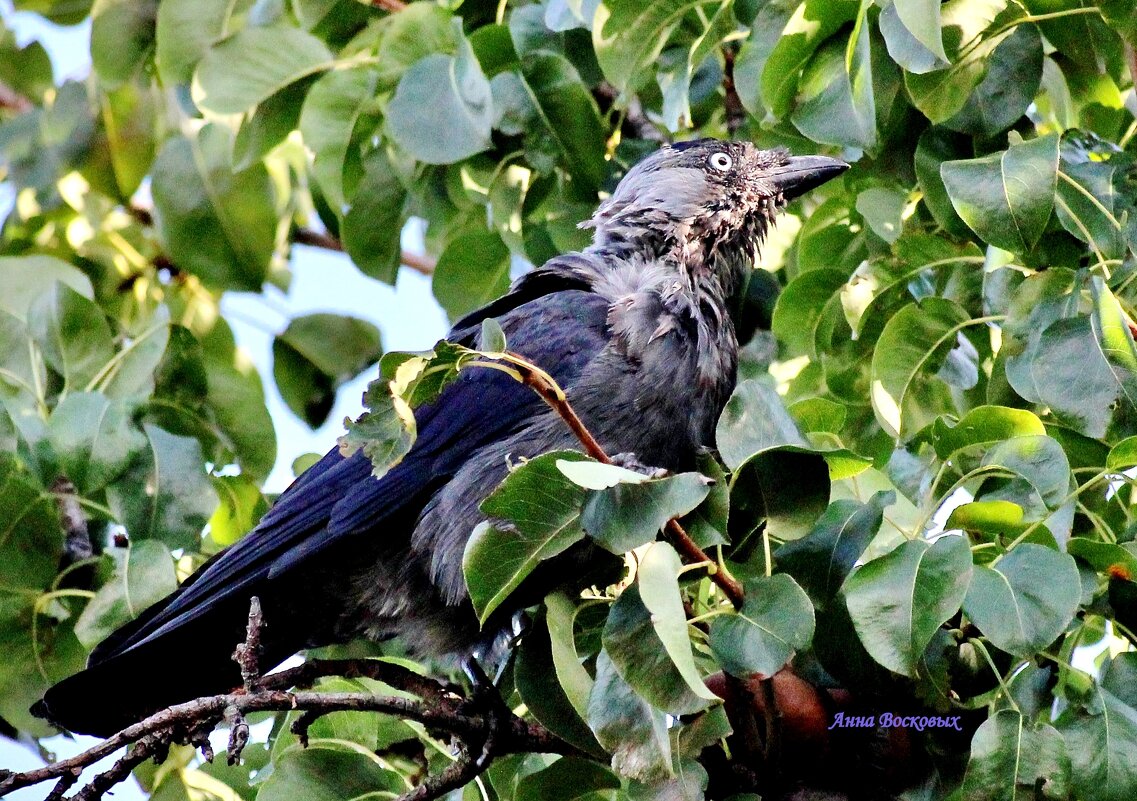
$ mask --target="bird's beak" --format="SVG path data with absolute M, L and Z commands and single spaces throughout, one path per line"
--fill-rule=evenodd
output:
M 764 177 L 773 184 L 779 193 L 788 201 L 798 197 L 839 175 L 849 168 L 848 164 L 840 160 L 823 156 L 795 156 L 790 158 L 786 164 L 767 173 Z

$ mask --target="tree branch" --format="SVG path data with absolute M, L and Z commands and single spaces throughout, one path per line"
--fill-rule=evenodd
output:
M 508 362 L 519 372 L 523 384 L 533 389 L 562 419 L 581 443 L 588 454 L 602 463 L 612 464 L 612 460 L 581 420 L 568 401 L 566 395 L 549 374 L 516 354 L 510 353 Z M 706 563 L 716 564 L 715 560 L 698 546 L 677 520 L 671 519 L 665 526 L 665 534 L 688 564 Z M 721 570 L 713 569 L 708 572 L 711 580 L 717 585 L 736 608 L 743 604 L 744 596 L 742 585 L 735 579 Z
M 408 4 L 402 0 L 370 0 L 370 4 L 376 7 L 387 11 L 391 13 L 395 13 L 404 10 Z
M 728 132 L 733 137 L 745 124 L 747 113 L 738 94 L 734 77 L 734 71 L 736 56 L 736 50 L 729 46 L 723 48 L 724 65 L 723 78 L 725 121 Z
M 290 242 L 337 252 L 346 252 L 342 241 L 327 233 L 305 228 L 293 228 Z M 427 256 L 403 250 L 400 255 L 401 264 L 424 275 L 432 275 L 437 261 Z M 149 209 L 134 205 L 128 205 L 127 210 L 141 225 L 150 226 L 154 224 L 153 214 Z
M 46 781 L 58 781 L 49 798 L 60 801 L 87 767 L 127 746 L 132 748 L 109 769 L 96 775 L 71 801 L 93 801 L 127 778 L 135 767 L 151 757 L 161 762 L 171 744 L 186 743 L 200 747 L 207 761 L 213 758 L 207 735 L 220 724 L 228 721 L 231 731 L 228 749 L 229 764 L 236 762 L 249 736 L 245 715 L 256 712 L 303 711 L 293 728 L 303 744 L 307 744 L 307 727 L 320 716 L 341 711 L 372 711 L 394 715 L 455 736 L 461 752 L 458 761 L 437 776 L 429 778 L 399 801 L 430 801 L 468 782 L 485 768 L 469 757 L 493 737 L 492 757 L 513 753 L 550 753 L 581 756 L 581 752 L 542 727 L 513 715 L 499 728 L 488 714 L 470 714 L 470 700 L 445 690 L 437 681 L 392 663 L 375 660 L 316 660 L 278 673 L 260 676 L 257 655 L 264 622 L 258 598 L 250 602 L 249 624 L 245 641 L 238 646 L 233 657 L 241 667 L 244 686 L 229 693 L 202 697 L 163 709 L 76 756 L 22 774 L 0 770 L 0 796 Z M 423 700 L 359 693 L 327 693 L 287 688 L 309 686 L 322 676 L 369 677 L 418 696 Z
M 8 109 L 19 114 L 25 113 L 32 110 L 35 106 L 31 100 L 4 82 L 0 81 L 0 109 Z

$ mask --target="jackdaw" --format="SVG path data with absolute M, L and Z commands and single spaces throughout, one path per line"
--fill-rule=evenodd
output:
M 512 461 L 578 445 L 570 431 L 533 391 L 496 370 L 468 370 L 433 402 L 416 409 L 418 437 L 408 456 L 378 480 L 362 451 L 345 458 L 335 448 L 294 482 L 249 535 L 211 559 L 173 593 L 112 634 L 93 650 L 86 669 L 51 688 L 34 711 L 69 730 L 105 736 L 164 706 L 239 686 L 241 674 L 230 656 L 242 637 L 251 595 L 260 597 L 265 616 L 262 667 L 277 664 L 301 649 L 365 637 L 379 640 L 399 634 L 420 655 L 466 654 L 501 629 L 520 606 L 540 599 L 524 587 L 481 630 L 467 596 L 461 561 L 469 534 L 483 518 L 478 505 L 503 479 Z M 477 349 L 483 320 L 496 317 L 512 350 L 551 373 L 588 429 L 608 453 L 632 454 L 641 464 L 678 471 L 692 469 L 698 449 L 712 445 L 716 422 L 735 384 L 739 348 L 729 309 L 755 263 L 759 244 L 783 204 L 846 170 L 842 161 L 820 156 L 793 157 L 783 149 L 761 150 L 746 142 L 703 139 L 664 146 L 633 167 L 585 225 L 595 236 L 587 249 L 557 257 L 518 279 L 506 295 L 459 320 L 447 338 Z M 528 581 L 545 592 L 558 583 L 588 586 L 591 562 L 586 548 L 544 564 Z

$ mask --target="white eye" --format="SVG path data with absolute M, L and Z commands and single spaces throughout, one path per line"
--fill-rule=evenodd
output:
M 713 154 L 709 157 L 708 162 L 711 167 L 721 172 L 727 172 L 732 166 L 733 162 L 731 157 L 727 153 L 719 151 Z

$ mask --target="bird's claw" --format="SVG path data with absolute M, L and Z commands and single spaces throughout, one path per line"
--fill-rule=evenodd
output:
M 664 478 L 670 475 L 670 471 L 665 468 L 649 466 L 641 463 L 634 452 L 621 452 L 611 457 L 611 462 L 615 465 L 646 476 L 650 479 L 659 479 Z
M 504 701 L 498 688 L 488 677 L 475 657 L 471 655 L 462 661 L 462 669 L 471 682 L 472 690 L 469 705 L 485 716 L 486 734 L 481 750 L 475 761 L 475 767 L 479 773 L 487 768 L 496 755 L 498 746 L 504 735 L 509 731 L 513 714 Z

